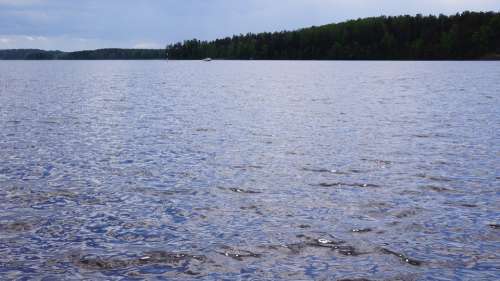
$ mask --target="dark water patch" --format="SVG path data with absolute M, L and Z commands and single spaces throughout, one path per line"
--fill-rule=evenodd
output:
M 216 131 L 215 129 L 207 128 L 198 128 L 197 130 L 196 128 L 196 132 L 216 132 Z
M 460 204 L 460 206 L 468 208 L 475 208 L 479 207 L 478 205 L 469 203 L 464 203 Z
M 369 172 L 367 170 L 355 169 L 349 169 L 348 172 L 354 174 L 361 174 Z
M 143 194 L 147 196 L 151 196 L 159 198 L 171 198 L 172 196 L 187 195 L 197 195 L 198 191 L 196 190 L 184 188 L 170 188 L 166 190 L 164 190 L 156 188 L 135 188 L 128 190 L 123 190 L 132 193 L 136 193 Z
M 357 256 L 365 254 L 366 253 L 362 253 L 356 250 L 355 247 L 348 245 L 341 245 L 335 250 L 337 250 L 339 254 L 346 256 Z
M 452 190 L 448 188 L 440 186 L 432 185 L 426 185 L 421 187 L 424 189 L 425 189 L 441 193 L 444 192 L 451 192 Z
M 335 169 L 317 168 L 313 168 L 305 167 L 300 170 L 307 172 L 316 173 L 330 174 L 337 175 L 348 175 L 354 172 L 350 171 L 342 171 Z
M 258 209 L 260 208 L 254 205 L 250 205 L 252 206 L 244 206 L 240 207 L 241 210 L 246 211 L 253 211 L 255 214 L 263 216 L 264 214 L 263 212 Z
M 262 169 L 265 167 L 258 165 L 234 165 L 232 166 L 231 167 L 231 168 L 236 169 L 246 170 L 249 169 Z
M 48 120 L 42 120 L 37 122 L 41 123 L 39 124 L 54 125 L 60 125 L 60 122 L 56 121 Z
M 242 261 L 249 258 L 258 258 L 262 257 L 262 254 L 256 253 L 246 250 L 236 249 L 228 246 L 224 246 L 223 248 L 222 246 L 222 251 L 218 251 L 219 254 L 233 259 L 238 261 Z
M 292 151 L 288 151 L 284 153 L 287 155 L 300 156 L 302 156 L 306 154 L 303 152 Z
M 408 209 L 406 210 L 398 211 L 394 216 L 397 218 L 401 219 L 416 216 L 418 212 L 418 209 Z
M 261 133 L 251 132 L 251 135 L 255 136 L 264 137 L 274 137 L 274 135 L 273 134 L 269 134 Z
M 268 250 L 285 250 L 294 254 L 299 254 L 303 251 L 309 248 L 323 248 L 333 250 L 339 249 L 340 245 L 344 244 L 345 242 L 341 240 L 329 238 L 314 238 L 301 234 L 295 236 L 303 241 L 281 245 L 267 245 L 264 247 Z
M 225 190 L 228 191 L 235 193 L 244 194 L 259 194 L 263 192 L 258 191 L 245 189 L 239 188 L 231 188 L 217 187 L 221 190 Z
M 306 242 L 307 240 L 307 245 L 314 247 L 323 247 L 335 249 L 338 249 L 339 245 L 346 243 L 344 242 L 346 241 L 335 239 L 331 239 L 321 238 L 317 239 L 305 236 Z
M 391 255 L 395 256 L 401 259 L 401 261 L 414 266 L 420 266 L 424 263 L 423 262 L 415 259 L 410 258 L 407 256 L 403 254 L 390 250 L 385 248 L 381 248 L 380 251 L 380 252 L 384 254 Z
M 304 250 L 308 248 L 322 248 L 331 250 L 336 252 L 341 255 L 346 256 L 357 256 L 361 255 L 366 254 L 358 251 L 355 247 L 351 245 L 347 245 L 345 241 L 333 238 L 315 238 L 304 235 L 297 235 L 297 238 L 301 238 L 303 241 L 295 243 L 291 243 L 281 247 L 283 247 L 288 250 L 294 254 L 299 254 Z
M 13 233 L 24 232 L 28 232 L 36 228 L 38 224 L 37 222 L 20 221 L 8 222 L 1 222 L 0 220 L 0 234 L 3 233 Z
M 412 135 L 412 137 L 417 138 L 423 139 L 434 138 L 444 138 L 449 137 L 449 135 L 440 133 L 429 133 L 427 134 L 416 134 Z
M 450 164 L 446 161 L 442 160 L 435 160 L 437 161 L 433 161 L 432 164 L 435 165 L 446 165 Z
M 375 184 L 359 183 L 351 183 L 339 182 L 335 182 L 331 183 L 323 182 L 312 186 L 329 187 L 340 187 L 344 186 L 353 187 L 357 187 L 366 188 L 366 187 L 377 188 L 381 186 Z
M 417 138 L 430 138 L 433 136 L 430 134 L 415 134 L 413 135 L 412 136 L 412 137 Z
M 337 279 L 337 281 L 374 281 L 374 280 L 362 278 L 345 278 L 341 279 Z
M 72 257 L 72 263 L 76 266 L 81 267 L 86 269 L 97 270 L 102 270 L 121 269 L 126 268 L 132 266 L 136 266 L 140 264 L 140 259 L 127 259 L 123 258 L 121 259 L 114 257 L 104 257 L 92 255 L 87 255 L 79 257 L 78 256 Z
M 185 210 L 183 209 L 171 206 L 164 209 L 164 213 L 170 216 L 170 217 L 174 223 L 184 223 L 189 219 L 191 218 L 191 214 Z
M 303 250 L 308 247 L 308 244 L 303 242 L 298 242 L 300 243 L 293 243 L 285 245 L 282 247 L 288 250 L 292 253 L 294 254 L 298 254 L 302 252 L 302 250 Z
M 375 159 L 361 158 L 361 160 L 368 162 L 370 162 L 374 163 L 378 165 L 386 165 L 386 166 L 394 164 L 393 163 L 393 161 L 377 159 Z
M 50 224 L 46 224 L 37 229 L 35 233 L 40 237 L 44 238 L 55 239 L 63 239 L 68 238 L 76 232 L 72 229 L 72 225 L 64 225 L 52 223 Z
M 317 173 L 331 173 L 335 174 L 340 173 L 337 170 L 333 169 L 315 168 L 311 168 L 305 167 L 301 169 L 303 170 L 302 171 Z
M 437 176 L 429 175 L 421 173 L 416 175 L 417 177 L 422 178 L 433 181 L 440 182 L 450 182 L 454 180 L 450 178 L 445 176 Z
M 371 201 L 370 200 L 366 203 L 362 203 L 361 205 L 361 209 L 363 213 L 364 214 L 369 215 L 368 216 L 380 219 L 384 219 L 386 218 L 388 213 L 393 212 L 394 212 L 395 205 L 388 202 L 385 202 Z
M 325 239 L 325 238 L 316 239 L 312 239 L 308 237 L 306 237 L 307 241 L 306 243 L 309 247 L 313 247 L 328 248 L 337 252 L 341 255 L 348 256 L 358 256 L 364 254 L 364 253 L 359 252 L 354 246 L 345 244 L 346 242 L 342 240 Z
M 36 209 L 42 209 L 50 207 L 53 205 L 57 205 L 62 206 L 71 204 L 76 205 L 102 205 L 106 203 L 100 198 L 106 198 L 110 196 L 104 196 L 99 193 L 93 193 L 89 192 L 85 193 L 79 193 L 75 191 L 65 190 L 56 190 L 47 192 L 29 191 L 27 192 L 23 191 L 19 192 L 13 191 L 9 198 L 9 201 L 24 207 L 28 207 Z
M 370 228 L 354 228 L 350 230 L 352 231 L 350 232 L 355 233 L 366 233 L 374 231 Z
M 139 260 L 143 263 L 165 263 L 169 264 L 176 263 L 187 260 L 195 260 L 201 262 L 207 261 L 207 258 L 203 255 L 194 255 L 186 253 L 177 253 L 162 251 L 153 251 L 151 252 L 146 252 Z
M 75 266 L 93 270 L 112 270 L 123 269 L 133 267 L 150 265 L 155 264 L 160 265 L 164 264 L 177 266 L 184 262 L 196 261 L 202 263 L 207 260 L 205 256 L 201 255 L 195 255 L 184 253 L 177 253 L 162 251 L 154 251 L 150 252 L 146 252 L 141 255 L 132 257 L 126 256 L 110 256 L 84 255 L 74 254 L 70 256 L 71 261 Z
M 356 170 L 358 174 L 365 173 L 372 173 L 383 170 L 391 168 L 394 166 L 394 161 L 379 159 L 374 159 L 362 158 L 361 160 L 365 162 L 364 166 L 367 166 L 367 168 L 363 170 L 358 169 Z
M 147 241 L 151 242 L 156 241 L 161 241 L 161 238 L 157 236 L 152 235 L 148 235 L 147 232 L 138 230 L 134 230 L 133 232 L 129 231 L 117 233 L 112 232 L 107 234 L 118 240 L 125 242 L 138 242 Z

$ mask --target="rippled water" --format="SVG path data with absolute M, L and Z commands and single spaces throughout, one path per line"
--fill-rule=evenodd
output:
M 338 280 L 347 279 L 386 280 L 491 280 L 500 279 L 500 150 L 500 63 L 493 62 L 193 62 L 0 62 L 0 279 L 81 280 L 194 280 Z

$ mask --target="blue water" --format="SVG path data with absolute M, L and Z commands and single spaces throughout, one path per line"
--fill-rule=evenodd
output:
M 348 279 L 387 280 L 500 280 L 500 63 L 494 62 L 163 62 L 0 62 L 0 280 L 337 280 Z

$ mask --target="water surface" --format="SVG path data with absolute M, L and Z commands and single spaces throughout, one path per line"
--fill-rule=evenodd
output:
M 0 274 L 2 280 L 236 280 L 339 280 L 348 279 L 389 280 L 500 280 L 500 170 L 500 64 L 496 62 L 229 62 L 0 62 Z

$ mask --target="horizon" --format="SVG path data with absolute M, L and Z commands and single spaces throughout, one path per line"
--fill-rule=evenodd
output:
M 500 0 L 470 0 L 408 1 L 403 4 L 393 0 L 387 0 L 375 2 L 367 0 L 347 1 L 312 0 L 275 1 L 271 3 L 262 0 L 240 1 L 216 0 L 202 3 L 192 0 L 179 3 L 171 0 L 165 1 L 152 0 L 141 2 L 111 0 L 107 1 L 83 0 L 76 5 L 60 0 L 0 0 L 0 49 L 28 49 L 57 50 L 66 52 L 114 48 L 129 49 L 162 49 L 171 44 L 195 38 L 204 41 L 208 41 L 240 34 L 270 32 L 288 31 L 370 17 L 409 15 L 451 15 L 465 11 L 478 12 L 499 12 Z
M 439 15 L 451 16 L 467 12 L 488 13 L 492 12 L 495 13 L 499 13 L 500 11 L 474 11 L 467 10 L 463 11 L 450 14 L 409 14 L 389 15 L 367 16 L 369 17 L 347 19 L 342 21 L 326 23 L 321 24 L 302 27 L 298 27 L 294 29 L 272 30 L 268 30 L 253 32 L 249 32 L 236 34 L 232 34 L 220 37 L 207 39 L 191 38 L 187 38 L 175 42 L 171 42 L 167 43 L 162 47 L 152 48 L 138 46 L 130 47 L 121 47 L 109 46 L 86 49 L 67 50 L 59 49 L 53 49 L 27 48 L 0 48 L 0 51 L 11 50 L 39 50 L 49 52 L 61 52 L 65 53 L 80 52 L 90 51 L 107 50 L 117 49 L 126 50 L 159 50 L 166 49 L 169 45 L 183 42 L 187 40 L 196 40 L 210 42 L 220 39 L 225 38 L 229 38 L 233 36 L 237 36 L 249 34 L 271 33 L 280 32 L 291 32 L 315 27 L 319 27 L 332 24 L 338 24 L 354 20 L 370 18 L 390 17 L 407 16 L 413 16 L 421 15 L 425 17 L 428 16 L 441 16 Z M 0 44 L 1 42 L 1 36 L 0 38 Z

